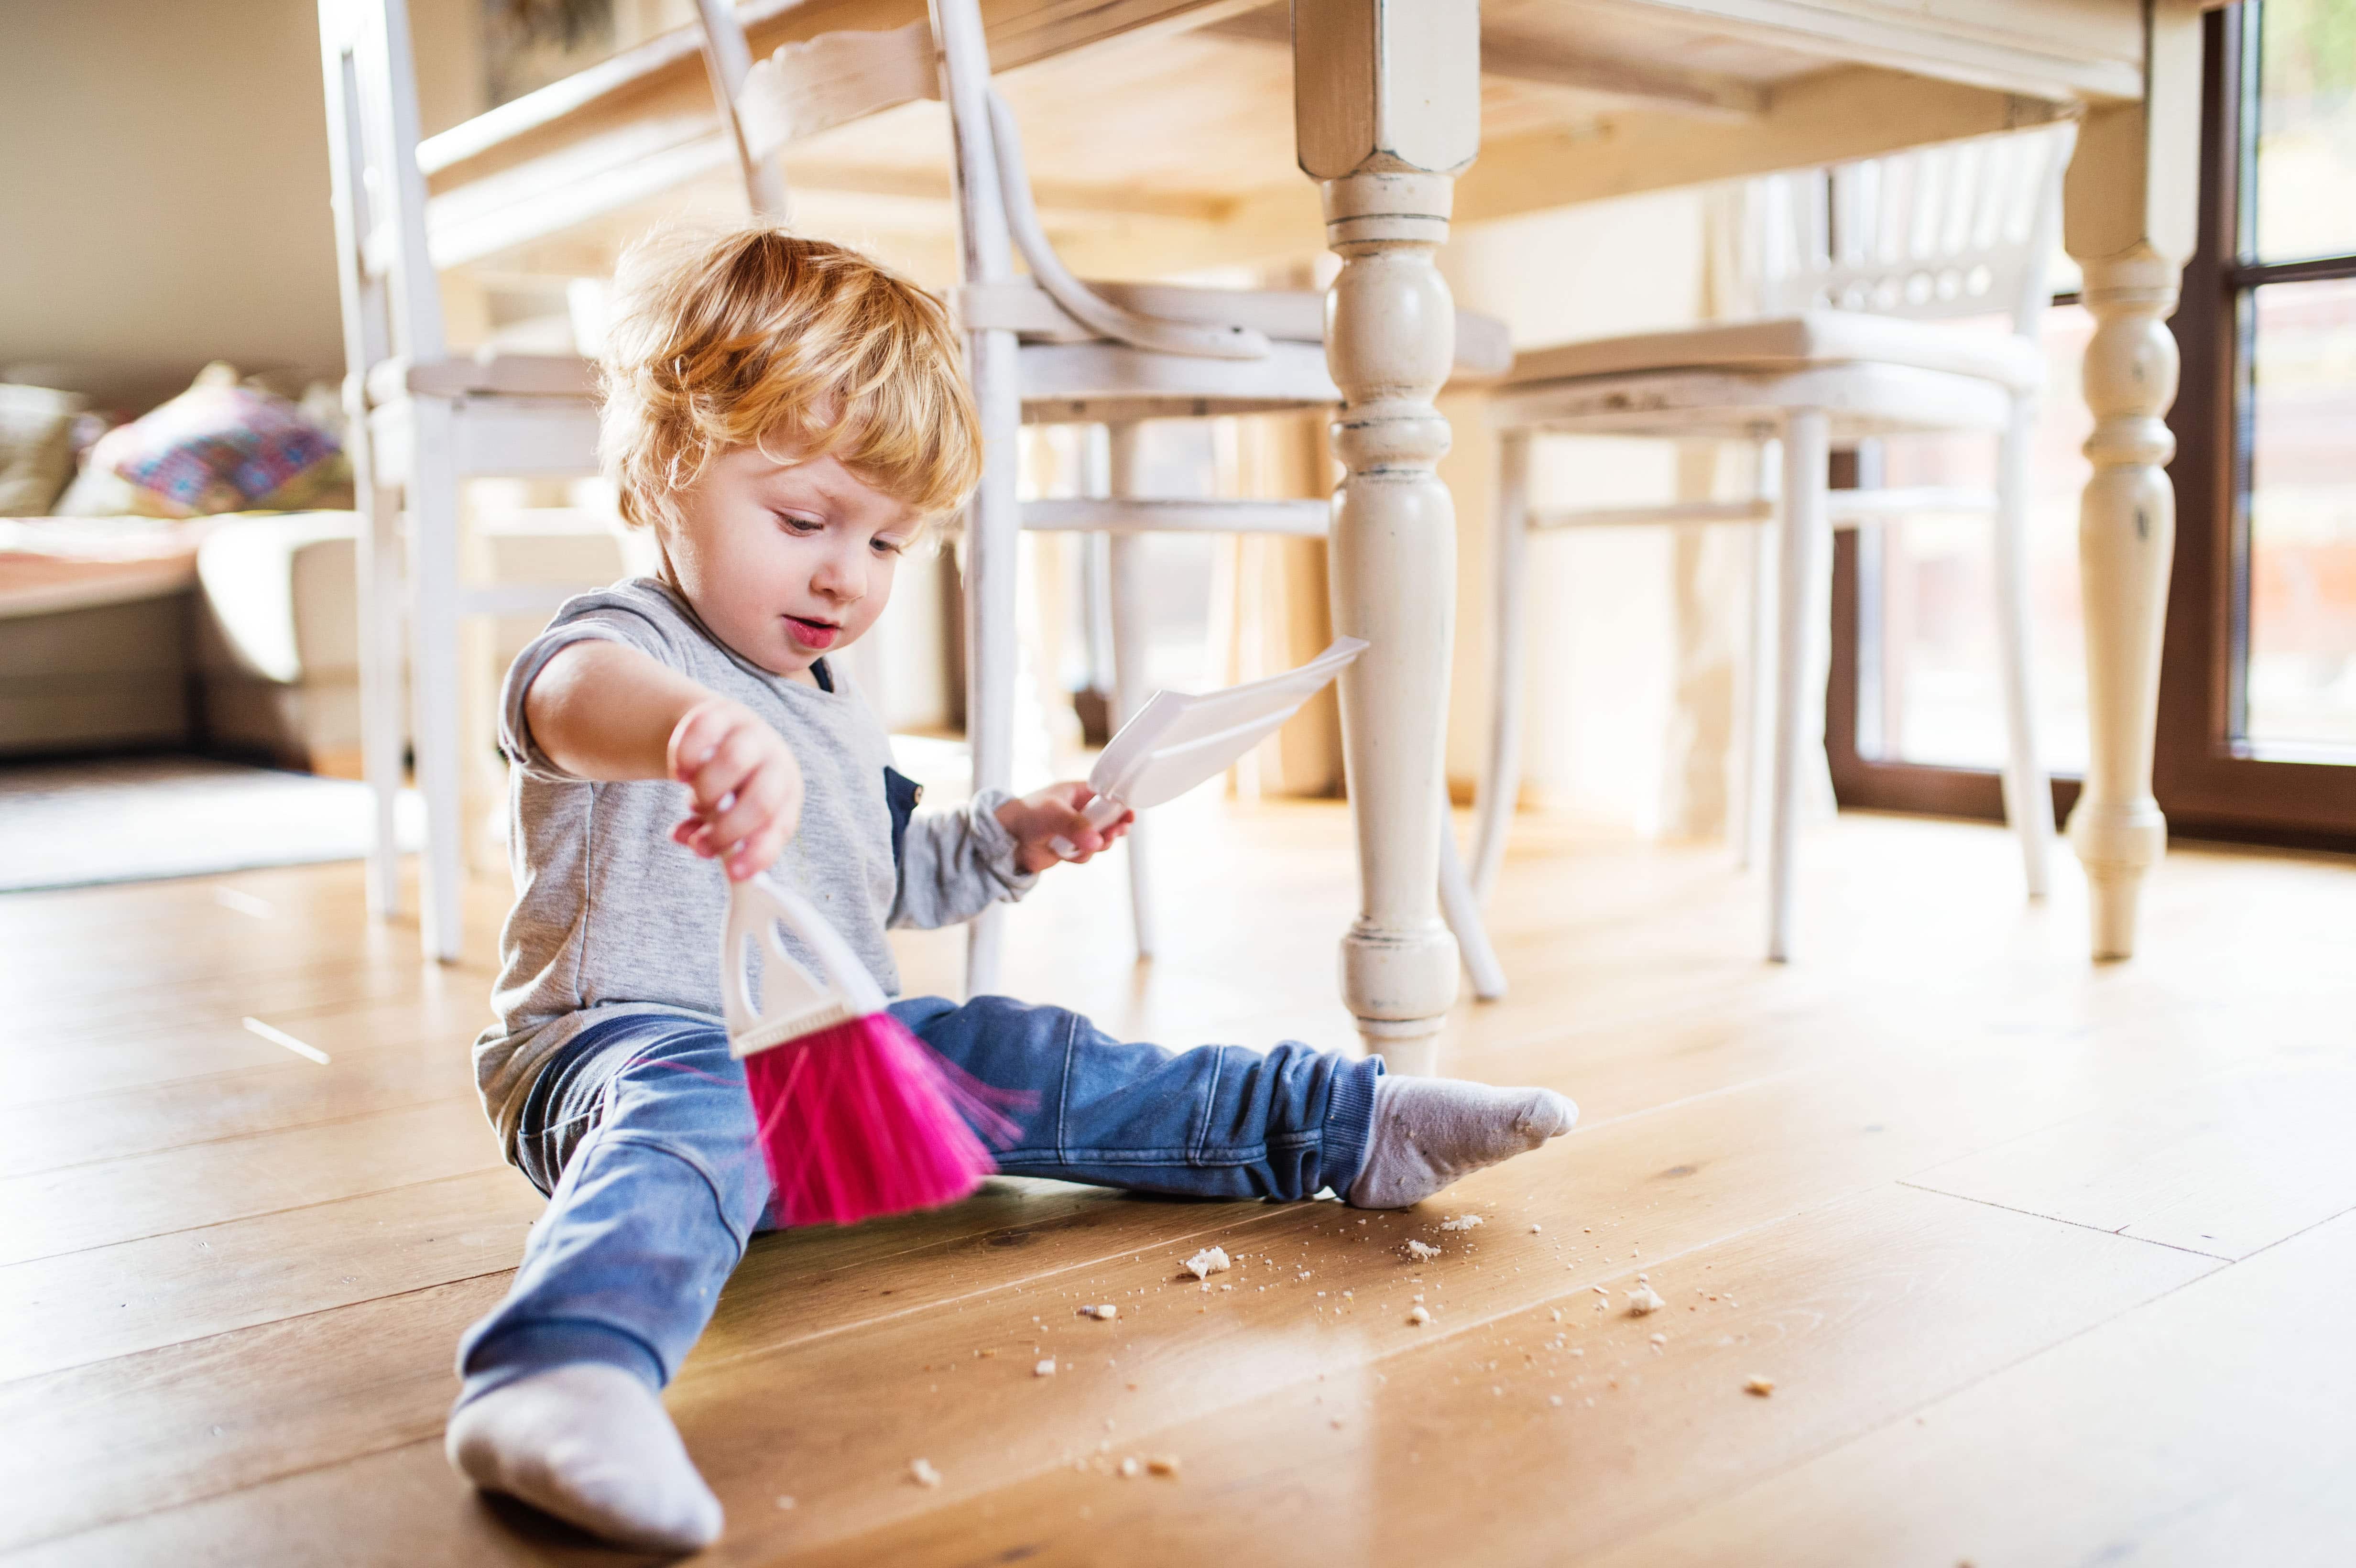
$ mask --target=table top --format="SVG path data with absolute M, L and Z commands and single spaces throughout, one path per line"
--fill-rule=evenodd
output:
M 1483 6 L 1483 153 L 1457 186 L 1458 219 L 1475 221 L 1594 198 L 1835 160 L 2025 125 L 2140 92 L 2144 37 L 2140 0 L 1488 0 Z M 1323 244 L 1316 194 L 1294 165 L 1289 7 L 1280 0 L 982 0 L 995 69 L 1023 127 L 1042 214 L 1070 263 L 1085 272 L 1120 276 L 1314 253 Z M 665 33 L 425 141 L 419 152 L 429 178 L 435 261 L 565 271 L 565 244 L 598 246 L 646 221 L 652 207 L 730 198 L 736 177 L 711 102 L 694 28 Z M 789 152 L 788 172 L 805 223 L 827 231 L 948 234 L 948 129 L 939 104 L 915 102 L 809 140 Z M 754 0 L 741 8 L 755 56 L 824 31 L 897 27 L 925 15 L 923 0 Z

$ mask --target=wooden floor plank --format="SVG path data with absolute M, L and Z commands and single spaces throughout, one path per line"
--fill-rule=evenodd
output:
M 511 1275 L 504 1271 L 0 1384 L 0 1431 L 39 1435 L 39 1441 L 0 1444 L 0 1552 L 209 1498 L 389 1448 L 438 1437 L 457 1385 L 452 1367 L 459 1334 L 503 1296 Z
M 1 1553 L 9 1568 L 119 1568 L 128 1563 L 167 1563 L 175 1568 L 253 1568 L 257 1564 L 336 1564 L 339 1568 L 416 1568 L 420 1565 L 538 1565 L 541 1568 L 624 1568 L 669 1560 L 605 1548 L 530 1510 L 478 1495 L 451 1470 L 438 1435 L 352 1462 L 294 1474 L 259 1487 Z
M 2356 1288 L 2356 1213 L 2337 1218 L 2121 1318 L 2100 1333 L 2068 1341 L 1891 1424 L 1652 1532 L 1602 1561 L 1619 1568 L 1661 1568 L 1740 1560 L 1764 1567 L 1836 1563 L 2132 1563 L 2165 1568 L 2244 1563 L 2303 1568 L 2346 1564 L 2356 1532 L 2356 1413 L 2346 1395 L 2356 1383 L 2356 1336 L 2346 1331 Z
M 1912 1181 L 1923 1188 L 2228 1258 L 2244 1257 L 2356 1205 L 2356 1063 L 2321 1062 L 2285 1070 L 2233 1072 L 2103 1109 L 1916 1175 Z
M 545 1205 L 520 1175 L 503 1168 L 0 1268 L 0 1317 L 11 1329 L 0 1347 L 0 1382 L 387 1296 L 418 1290 L 512 1267 L 528 1228 Z
M 472 1099 L 445 1100 L 314 1125 L 212 1141 L 0 1180 L 0 1279 L 10 1265 L 320 1205 L 505 1167 L 496 1136 Z
M 0 1177 L 15 1177 L 232 1138 L 334 1122 L 359 1115 L 455 1100 L 477 1104 L 472 1067 L 462 1046 L 445 1032 L 425 1040 L 395 1040 L 355 1049 L 336 1040 L 323 1066 L 280 1048 L 275 1057 L 252 1066 L 34 1104 L 0 1104 Z M 335 1034 L 294 1019 L 306 1044 Z M 476 1122 L 488 1131 L 478 1108 Z
M 252 1032 L 242 1020 L 251 1016 L 328 1054 L 332 1061 L 389 1047 L 434 1046 L 441 1059 L 466 1065 L 472 1040 L 490 1018 L 482 987 L 447 979 L 414 993 L 358 1003 L 335 999 L 220 1017 L 155 1019 L 120 1029 L 51 1035 L 41 1049 L 0 1051 L 0 1105 L 23 1109 L 88 1096 L 302 1061 L 284 1047 Z

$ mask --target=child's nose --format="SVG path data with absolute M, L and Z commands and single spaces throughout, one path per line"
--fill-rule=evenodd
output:
M 814 589 L 830 598 L 848 603 L 864 597 L 866 591 L 866 566 L 863 560 L 830 555 L 820 565 L 814 580 Z

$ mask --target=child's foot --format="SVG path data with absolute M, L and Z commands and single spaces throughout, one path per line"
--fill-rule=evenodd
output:
M 1440 1078 L 1385 1076 L 1376 1084 L 1373 1125 L 1364 1167 L 1344 1196 L 1349 1205 L 1384 1210 L 1410 1206 L 1472 1171 L 1537 1147 L 1572 1128 L 1578 1107 L 1565 1096 L 1543 1088 L 1502 1089 L 1470 1082 Z
M 457 1409 L 448 1426 L 444 1448 L 452 1464 L 479 1488 L 513 1496 L 608 1541 L 648 1550 L 679 1552 L 706 1546 L 718 1538 L 723 1522 L 721 1505 L 696 1471 L 659 1398 L 643 1381 L 618 1368 L 592 1361 L 555 1367 L 496 1389 Z

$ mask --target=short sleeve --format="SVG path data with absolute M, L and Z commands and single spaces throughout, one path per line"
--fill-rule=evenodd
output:
M 525 702 L 530 687 L 551 659 L 563 648 L 586 641 L 605 641 L 636 649 L 670 668 L 686 672 L 682 652 L 666 627 L 653 616 L 609 592 L 586 595 L 566 603 L 552 624 L 522 648 L 505 677 L 500 699 L 499 745 L 503 754 L 529 777 L 555 782 L 577 782 L 541 751 L 530 731 Z

